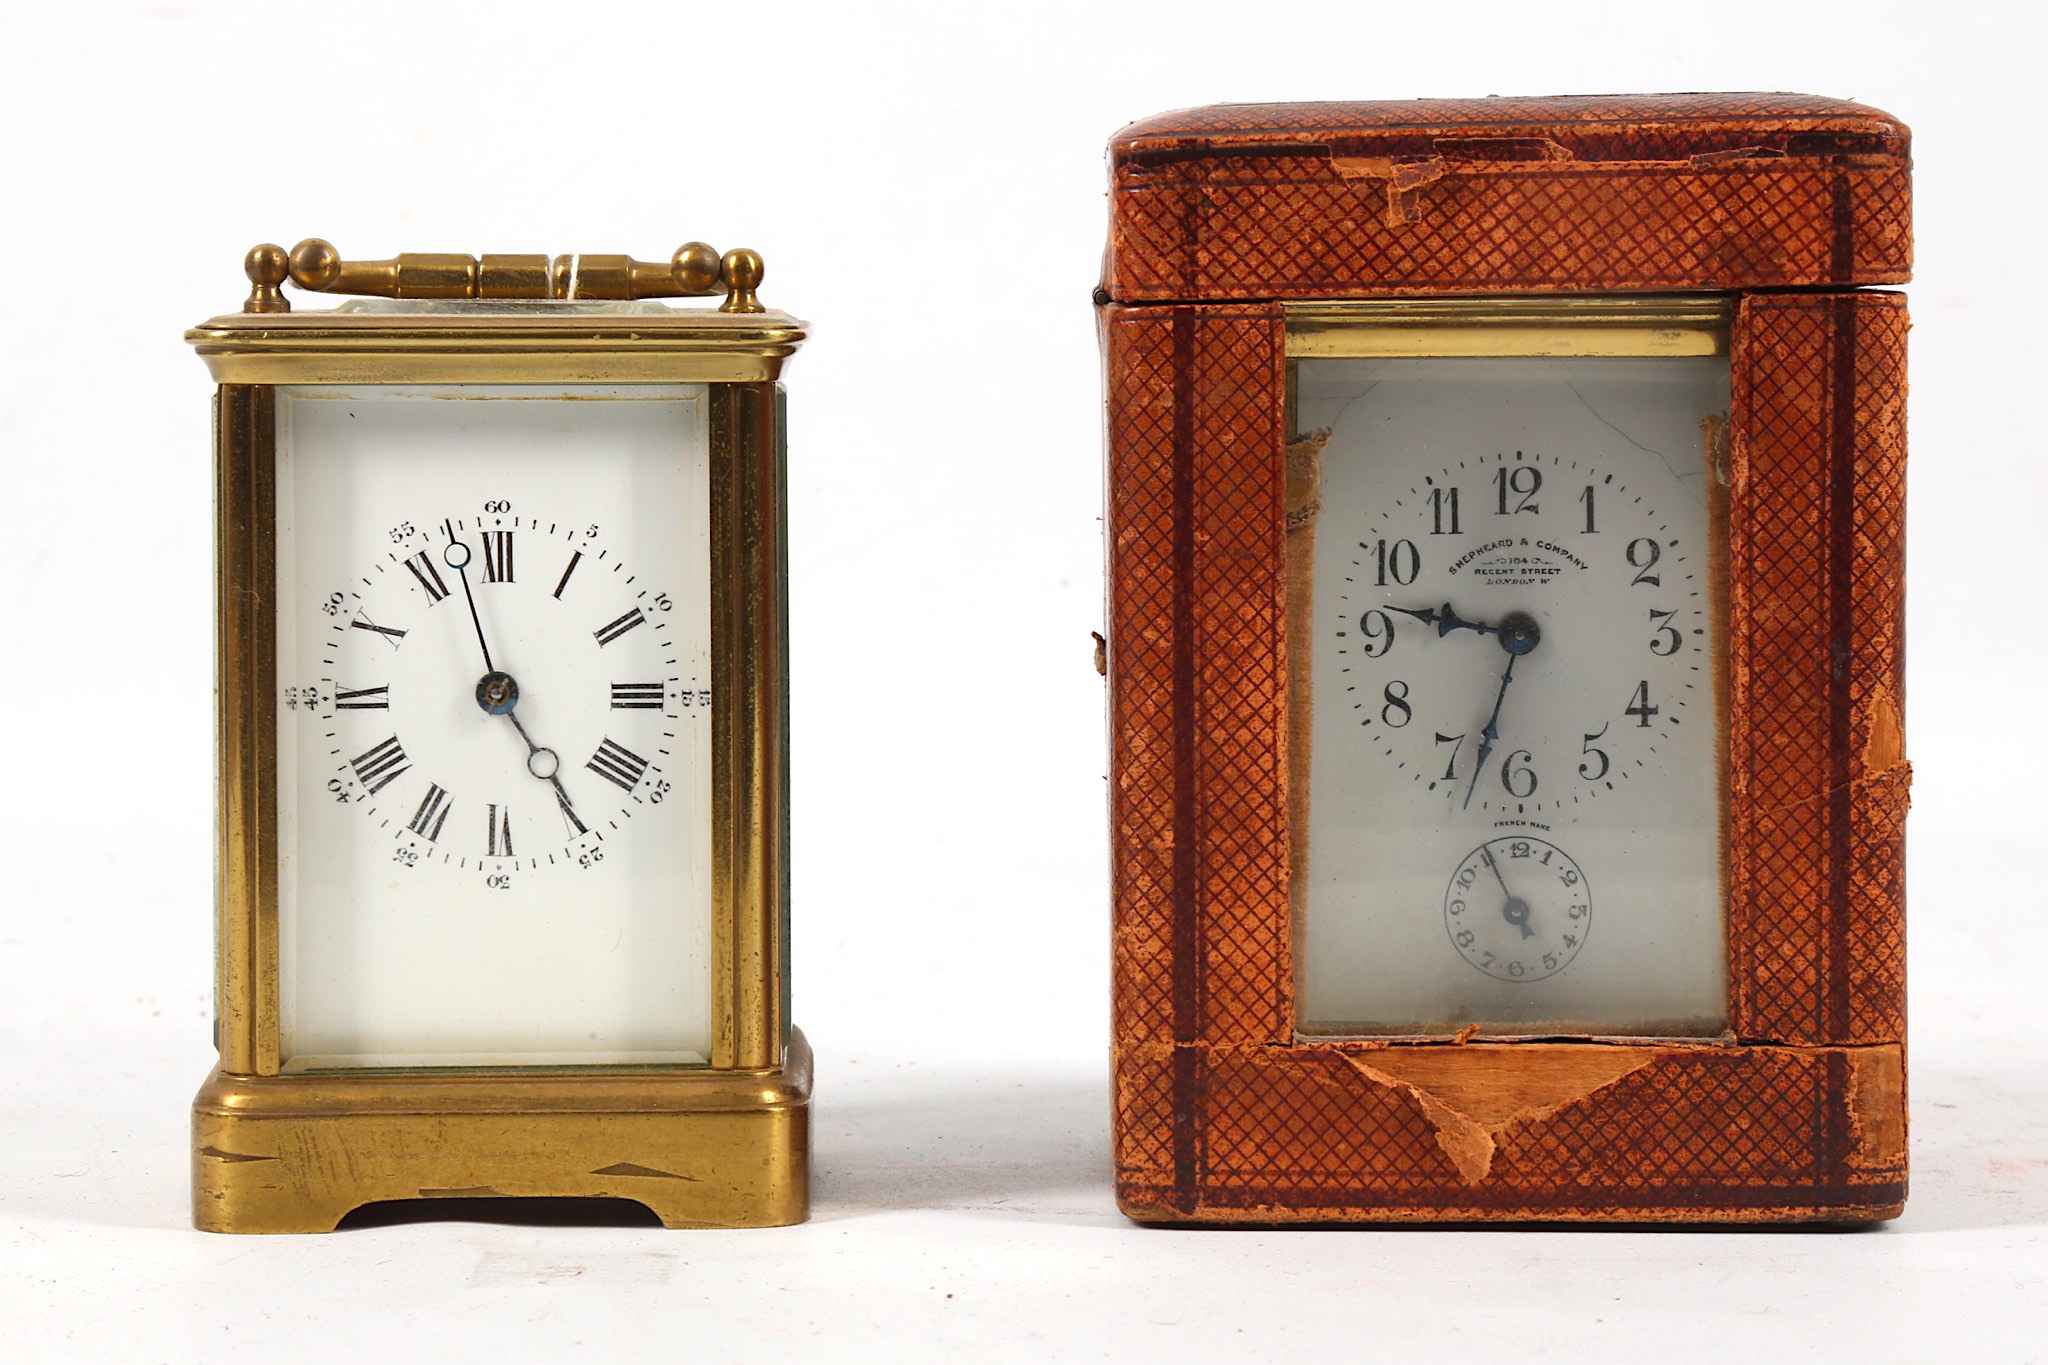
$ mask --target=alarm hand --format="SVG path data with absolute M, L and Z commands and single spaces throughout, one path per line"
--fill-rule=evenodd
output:
M 1440 639 L 1455 629 L 1470 629 L 1482 635 L 1498 633 L 1498 627 L 1464 620 L 1457 615 L 1449 603 L 1439 608 L 1415 609 L 1389 606 L 1390 610 L 1411 616 L 1428 624 L 1435 625 Z
M 1508 889 L 1495 857 L 1490 848 L 1482 852 L 1483 859 L 1494 874 L 1504 896 L 1503 917 L 1510 924 L 1518 928 L 1525 939 L 1533 936 L 1533 930 L 1529 927 L 1530 907 L 1526 901 L 1514 896 Z

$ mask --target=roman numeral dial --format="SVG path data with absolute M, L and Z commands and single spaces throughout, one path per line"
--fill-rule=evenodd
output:
M 636 607 L 597 629 L 594 633 L 599 645 L 610 645 L 631 631 L 646 624 L 646 619 L 640 608 Z
M 357 689 L 337 689 L 335 705 L 338 710 L 389 710 L 388 685 Z
M 482 537 L 485 581 L 492 583 L 506 583 L 514 581 L 514 531 L 486 531 Z
M 582 551 L 575 551 L 570 556 L 563 570 L 552 595 L 558 600 L 562 598 L 564 591 L 568 588 L 570 581 L 583 557 Z
M 713 740 L 712 679 L 732 675 L 734 701 L 751 697 L 761 668 L 742 673 L 743 650 L 774 664 L 777 646 L 749 632 L 714 651 L 712 623 L 743 583 L 712 585 L 730 516 L 751 517 L 753 478 L 770 476 L 775 433 L 688 369 L 634 374 L 569 362 L 573 342 L 508 317 L 522 372 L 463 363 L 426 375 L 329 370 L 330 383 L 271 385 L 239 419 L 262 419 L 234 479 L 223 543 L 243 546 L 228 597 L 259 616 L 234 664 L 227 778 L 246 777 L 264 873 L 265 1067 L 324 1076 L 427 1069 L 503 1077 L 536 1068 L 673 1067 L 729 1061 L 731 1009 L 717 967 L 725 942 L 727 846 L 716 830 L 754 818 L 752 788 L 741 788 L 731 821 L 713 801 L 716 756 L 742 747 Z M 367 319 L 435 349 L 415 318 Z M 772 528 L 744 578 L 769 571 L 776 538 Z M 744 754 L 778 736 L 771 722 Z M 777 693 L 780 664 L 758 689 Z
M 664 684 L 660 682 L 628 683 L 613 682 L 611 686 L 611 708 L 615 710 L 633 710 L 638 709 L 659 710 L 663 708 Z
M 414 833 L 431 842 L 437 842 L 446 823 L 451 803 L 447 792 L 437 785 L 430 784 L 426 795 L 422 798 L 408 826 Z
M 405 567 L 418 582 L 419 587 L 425 592 L 431 604 L 439 602 L 448 596 L 449 589 L 433 559 L 431 552 L 424 550 L 403 560 Z
M 394 647 L 406 637 L 407 631 L 401 628 L 378 624 L 361 615 L 349 623 L 350 628 L 367 632 L 382 638 Z
M 605 738 L 586 767 L 606 780 L 629 792 L 636 786 L 649 767 L 649 761 L 610 738 Z
M 349 761 L 357 778 L 369 795 L 375 796 L 408 770 L 408 760 L 399 739 L 394 735 L 378 743 Z
M 378 881 L 469 876 L 510 909 L 536 878 L 611 882 L 627 877 L 627 849 L 686 838 L 677 822 L 709 820 L 700 782 L 710 726 L 708 615 L 673 587 L 678 575 L 703 574 L 664 542 L 652 546 L 664 580 L 658 582 L 588 515 L 531 514 L 532 498 L 515 489 L 478 497 L 469 505 L 414 505 L 380 514 L 378 542 L 348 576 L 315 600 L 320 669 L 308 678 L 280 678 L 280 691 L 301 704 L 281 709 L 280 726 L 322 726 L 319 800 L 334 820 L 367 822 L 366 838 L 391 862 Z
M 514 857 L 509 806 L 491 803 L 487 807 L 487 852 L 490 857 Z

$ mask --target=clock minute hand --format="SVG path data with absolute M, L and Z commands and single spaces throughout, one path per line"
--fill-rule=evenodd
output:
M 496 673 L 466 571 L 473 554 L 466 543 L 455 539 L 452 519 L 444 522 L 449 538 L 449 544 L 443 552 L 444 559 L 458 574 L 484 661 L 487 673 Z
M 1541 631 L 1535 619 L 1524 612 L 1513 612 L 1508 615 L 1496 629 L 1500 644 L 1509 655 L 1509 661 L 1501 676 L 1501 685 L 1491 713 L 1482 734 L 1481 743 L 1462 808 L 1468 809 L 1478 780 L 1493 749 L 1493 742 L 1498 738 L 1497 721 L 1518 659 L 1535 648 L 1540 641 Z
M 1397 607 L 1388 607 L 1393 611 L 1408 615 L 1429 624 L 1435 625 L 1440 639 L 1456 629 L 1469 629 L 1482 635 L 1498 633 L 1498 627 L 1465 620 L 1458 616 L 1449 603 L 1437 608 L 1416 609 Z
M 1508 663 L 1501 676 L 1501 685 L 1489 718 L 1482 732 L 1482 738 L 1462 808 L 1468 809 L 1479 777 L 1483 771 L 1493 749 L 1494 742 L 1498 737 L 1497 722 L 1506 693 L 1511 682 L 1514 666 L 1520 655 L 1511 653 Z

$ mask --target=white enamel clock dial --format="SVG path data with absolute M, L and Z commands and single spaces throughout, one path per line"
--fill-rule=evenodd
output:
M 1307 921 L 1302 963 L 1302 1032 L 1338 1034 L 1446 1031 L 1694 1034 L 1718 1030 L 1724 1011 L 1718 614 L 1707 431 L 1728 410 L 1728 364 L 1721 358 L 1313 360 L 1296 367 L 1300 428 L 1329 428 L 1316 521 Z
M 300 387 L 277 391 L 280 1000 L 287 1067 L 692 1063 L 707 1060 L 711 1030 L 709 495 L 705 392 L 701 386 Z

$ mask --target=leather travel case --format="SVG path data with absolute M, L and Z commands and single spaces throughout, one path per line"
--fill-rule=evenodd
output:
M 1891 116 L 1857 104 L 1795 95 L 1685 95 L 1209 107 L 1131 124 L 1111 142 L 1110 237 L 1096 303 L 1106 369 L 1116 1186 L 1127 1214 L 1160 1222 L 1858 1221 L 1894 1216 L 1905 1200 L 1903 619 L 1904 297 L 1868 287 L 1903 282 L 1910 272 L 1909 133 Z M 1715 1040 L 1490 1042 L 1310 1041 L 1296 1035 L 1289 847 L 1301 793 L 1290 790 L 1287 306 L 1306 300 L 1668 292 L 1733 296 L 1727 499 L 1727 1036 Z

